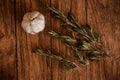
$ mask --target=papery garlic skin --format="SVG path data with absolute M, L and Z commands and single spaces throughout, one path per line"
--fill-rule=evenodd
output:
M 25 32 L 32 34 L 34 34 L 44 30 L 45 26 L 45 19 L 44 15 L 40 13 L 37 11 L 32 11 L 34 12 L 29 12 L 24 15 L 22 22 L 22 25 L 21 23 L 23 30 L 24 28 Z

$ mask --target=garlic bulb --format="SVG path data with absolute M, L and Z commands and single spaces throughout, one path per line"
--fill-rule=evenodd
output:
M 22 27 L 25 31 L 26 32 L 32 34 L 34 34 L 44 30 L 45 26 L 45 20 L 44 15 L 43 15 L 37 11 L 32 11 L 34 12 L 29 12 L 24 15 L 22 23 Z

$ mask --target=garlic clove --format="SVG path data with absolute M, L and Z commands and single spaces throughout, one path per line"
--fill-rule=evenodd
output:
M 29 12 L 24 15 L 23 19 L 22 24 L 21 24 L 23 29 L 24 29 L 25 32 L 32 34 L 34 34 L 44 30 L 45 26 L 45 20 L 44 15 L 43 15 L 37 11 L 32 11 L 34 12 Z
M 31 11 L 30 18 L 30 19 L 34 19 L 34 18 L 39 16 L 40 13 L 37 11 L 33 11 L 32 13 Z M 40 17 L 41 17 L 41 16 L 40 15 Z

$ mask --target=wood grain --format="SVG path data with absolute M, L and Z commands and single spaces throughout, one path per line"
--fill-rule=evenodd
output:
M 120 42 L 120 1 L 118 0 L 0 0 L 0 80 L 120 80 L 120 47 L 119 40 Z M 65 33 L 67 33 L 63 28 L 60 22 L 54 18 L 50 12 L 46 8 L 50 6 L 53 6 L 61 10 L 66 16 L 68 12 L 70 12 L 75 15 L 75 16 L 82 25 L 88 24 L 92 25 L 95 29 L 103 35 L 102 39 L 105 47 L 106 47 L 106 51 L 111 57 L 105 60 L 98 63 L 91 63 L 90 65 L 84 66 L 80 65 L 80 63 L 74 58 L 74 54 L 72 50 L 64 45 L 60 40 L 51 38 L 48 34 L 47 32 L 52 29 L 58 32 Z M 46 20 L 46 27 L 44 31 L 34 35 L 27 34 L 21 27 L 21 23 L 23 16 L 26 12 L 30 12 L 31 11 L 39 11 L 43 14 L 45 15 Z M 45 49 L 49 49 L 65 56 L 70 60 L 76 62 L 79 66 L 78 70 L 71 72 L 65 72 L 64 69 L 63 64 L 56 60 L 48 57 L 39 55 L 32 52 L 32 50 L 40 46 Z
M 79 21 L 83 24 L 87 23 L 86 22 L 86 15 L 85 4 L 85 0 L 66 0 L 62 1 L 62 0 L 61 1 L 51 0 L 52 4 L 51 2 L 51 5 L 59 9 L 60 9 L 66 16 L 68 12 L 70 12 L 74 14 L 74 16 L 75 14 L 78 19 L 79 17 Z M 53 79 L 51 80 L 75 80 L 73 79 L 77 80 L 81 79 L 82 80 L 86 78 L 84 78 L 86 75 L 86 68 L 81 69 L 80 71 L 80 69 L 77 71 L 69 73 L 65 72 L 63 66 L 59 63 L 57 62 L 59 61 L 54 61 L 52 71 L 53 69 Z M 68 58 L 69 60 L 74 61 L 73 57 L 71 56 L 74 56 L 73 51 L 71 50 L 63 44 L 60 40 L 54 39 L 53 38 L 52 45 L 53 47 L 52 48 L 55 52 L 56 50 L 59 51 L 60 54 L 62 54 Z M 52 21 L 53 30 L 57 31 L 58 32 L 65 33 L 65 31 L 61 25 L 59 21 L 53 18 Z M 85 72 L 82 74 L 80 73 L 81 71 L 82 70 Z
M 90 65 L 90 69 L 89 72 L 93 75 L 90 75 L 90 80 L 94 80 L 92 79 L 99 80 L 119 80 L 120 78 L 120 73 L 118 69 L 120 66 L 120 62 L 119 62 L 114 59 L 120 56 L 120 47 L 119 43 L 120 39 L 120 1 L 118 0 L 92 0 L 90 1 L 88 0 L 88 6 L 87 10 L 88 15 L 87 19 L 89 24 L 90 24 L 103 35 L 103 40 L 104 46 L 105 46 L 108 53 L 108 54 L 112 57 L 104 61 L 102 61 L 98 64 L 94 63 Z
M 4 0 L 0 1 L 0 31 L 1 35 L 0 40 L 0 80 L 7 80 L 12 79 L 10 80 L 15 80 L 17 79 L 17 75 L 16 60 L 16 39 L 15 24 L 15 15 L 14 17 L 15 13 L 14 14 L 15 10 L 15 7 L 14 0 L 8 1 L 10 0 L 5 0 L 3 1 Z
M 66 80 L 67 76 L 63 69 L 64 69 L 64 68 L 61 63 L 58 62 L 60 61 L 53 60 L 52 66 L 53 74 L 53 79 L 51 80 Z M 64 4 L 62 0 L 60 1 L 55 0 L 51 0 L 51 4 L 52 6 L 57 8 L 64 12 L 66 14 L 70 9 L 71 4 L 70 1 L 66 0 L 64 0 Z M 59 40 L 57 39 L 52 39 L 52 50 L 58 52 L 58 53 L 63 55 L 66 56 L 67 54 L 66 46 Z M 60 22 L 52 17 L 52 28 L 54 31 L 61 32 L 65 32 L 62 27 Z
M 35 49 L 35 48 L 40 46 L 47 49 L 50 49 L 51 44 L 50 39 L 50 38 L 47 34 L 47 30 L 49 30 L 51 26 L 50 25 L 50 17 L 48 11 L 46 10 L 48 5 L 49 6 L 50 6 L 49 3 L 50 5 L 50 0 L 34 0 L 36 1 L 28 0 L 17 0 L 16 3 L 17 4 L 16 7 L 16 19 L 17 23 L 16 21 L 17 31 L 17 47 L 18 63 L 18 79 L 21 80 L 47 80 L 51 79 L 51 63 L 49 58 L 47 58 L 44 56 L 37 55 L 32 53 L 32 50 Z M 41 12 L 41 13 L 45 15 L 46 19 L 46 27 L 44 32 L 40 32 L 39 34 L 33 35 L 26 34 L 21 27 L 21 24 L 22 18 L 24 14 L 25 13 L 29 11 L 36 11 L 36 10 Z

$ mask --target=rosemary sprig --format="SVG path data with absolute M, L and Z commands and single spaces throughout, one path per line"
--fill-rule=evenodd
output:
M 53 51 L 48 50 L 44 50 L 41 48 L 37 48 L 34 52 L 39 54 L 42 55 L 48 56 L 48 57 L 56 59 L 62 62 L 62 64 L 63 62 L 66 69 L 67 70 L 73 70 L 77 68 L 77 65 L 73 62 L 72 62 L 67 59 L 62 55 L 58 55 L 51 52 Z
M 69 46 L 76 45 L 77 41 L 77 40 L 69 36 L 62 34 L 59 33 L 51 30 L 51 31 L 48 32 L 52 37 L 61 39 L 64 43 L 67 43 L 65 44 Z
M 101 39 L 102 36 L 95 31 L 90 25 L 85 25 L 83 26 L 79 24 L 77 20 L 72 14 L 68 13 L 68 15 L 66 16 L 59 10 L 53 7 L 50 7 L 49 9 L 57 19 L 58 19 L 65 25 L 67 30 L 69 31 L 73 31 L 70 33 L 74 33 L 74 32 L 78 34 L 80 38 L 81 39 L 76 39 L 69 36 L 58 33 L 54 31 L 50 31 L 49 34 L 53 37 L 60 39 L 66 44 L 74 50 L 77 55 L 78 59 L 82 62 L 80 63 L 87 64 L 91 61 L 98 61 L 103 59 L 107 57 L 108 55 L 105 53 L 104 48 L 102 44 Z

